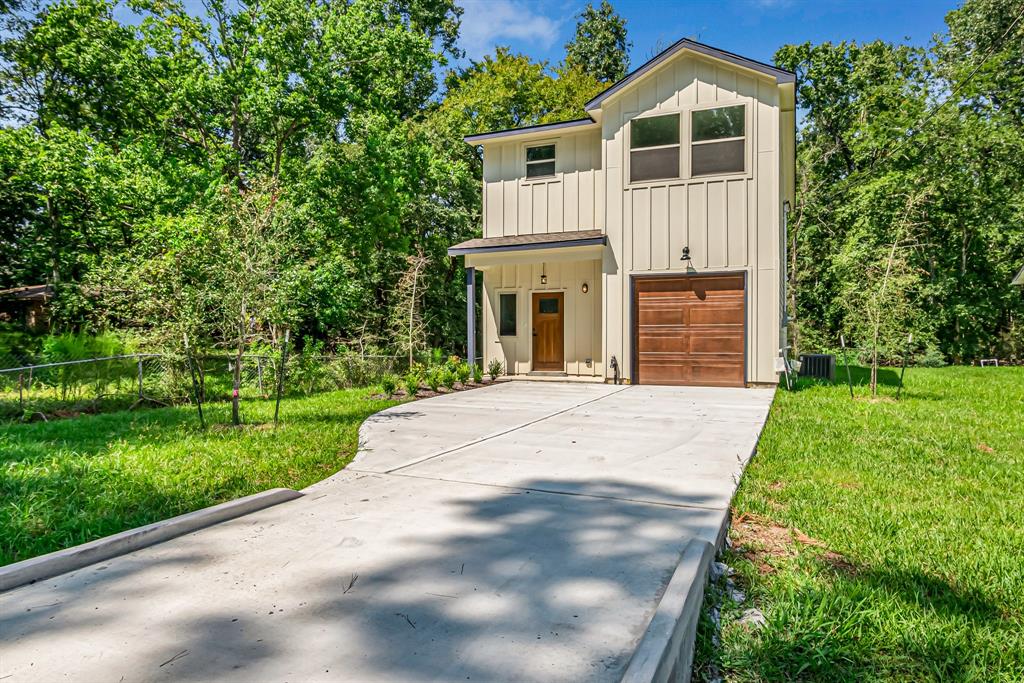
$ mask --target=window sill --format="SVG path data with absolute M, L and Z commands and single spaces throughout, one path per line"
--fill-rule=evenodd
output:
M 546 176 L 520 180 L 520 185 L 526 186 L 527 185 L 548 184 L 561 182 L 561 177 L 557 176 Z

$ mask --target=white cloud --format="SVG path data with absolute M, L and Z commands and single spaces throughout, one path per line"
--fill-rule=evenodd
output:
M 526 3 L 514 0 L 462 0 L 463 12 L 460 33 L 460 44 L 470 59 L 478 59 L 491 52 L 495 46 L 513 41 L 529 43 L 547 51 L 557 41 L 562 20 L 545 16 Z

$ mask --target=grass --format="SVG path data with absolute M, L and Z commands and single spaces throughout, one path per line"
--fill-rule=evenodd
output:
M 1024 368 L 909 369 L 902 400 L 866 400 L 866 371 L 855 368 L 858 399 L 851 400 L 846 385 L 802 384 L 793 393 L 779 391 L 757 451 L 734 501 L 733 546 L 723 559 L 738 571 L 734 579 L 747 595 L 741 605 L 723 599 L 721 632 L 716 636 L 706 611 L 721 587 L 712 586 L 699 629 L 696 681 L 719 673 L 728 681 L 826 680 L 831 681 L 1024 681 Z M 763 611 L 768 623 L 759 629 L 740 624 L 736 617 L 754 605 Z M 896 373 L 883 370 L 884 394 L 895 394 Z M 836 379 L 846 380 L 843 367 Z
M 210 428 L 200 430 L 194 408 L 178 407 L 84 416 L 74 419 L 26 424 L 0 424 L 0 566 L 274 487 L 303 488 L 343 468 L 356 453 L 359 426 L 366 417 L 396 402 L 370 399 L 368 389 L 353 389 L 282 401 L 280 427 L 272 429 L 273 401 L 243 402 L 244 427 L 231 428 L 229 403 L 204 405 Z

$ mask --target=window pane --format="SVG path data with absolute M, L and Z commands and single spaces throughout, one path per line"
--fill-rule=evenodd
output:
M 737 172 L 743 172 L 745 164 L 744 139 L 731 141 L 710 143 L 692 146 L 692 165 L 691 172 L 692 176 Z
M 555 162 L 551 161 L 540 161 L 534 164 L 526 164 L 526 178 L 542 178 L 546 176 L 555 175 Z
M 679 114 L 632 119 L 630 128 L 631 142 L 631 149 L 655 146 L 676 144 L 680 142 L 679 123 Z
M 504 336 L 516 336 L 516 295 L 511 293 L 509 294 L 499 294 L 500 305 L 499 324 L 499 335 Z
M 526 158 L 528 162 L 532 161 L 555 160 L 555 145 L 551 145 L 547 145 L 534 147 L 528 147 L 526 151 Z
M 693 124 L 692 141 L 700 141 L 744 136 L 745 120 L 743 105 L 732 106 L 698 111 L 693 112 L 692 122 Z
M 558 304 L 559 300 L 558 298 L 541 298 L 538 304 L 540 313 L 549 314 L 557 314 L 559 308 Z
M 630 181 L 635 182 L 658 179 L 679 178 L 679 146 L 659 149 L 632 151 L 630 157 Z

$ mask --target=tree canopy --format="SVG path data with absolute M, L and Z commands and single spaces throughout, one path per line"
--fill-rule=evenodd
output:
M 629 67 L 629 58 L 628 54 L 631 44 L 628 39 L 625 19 L 618 14 L 608 0 L 603 0 L 597 9 L 589 2 L 580 15 L 573 40 L 565 46 L 567 63 L 578 68 L 606 85 L 620 80 L 627 74 Z

